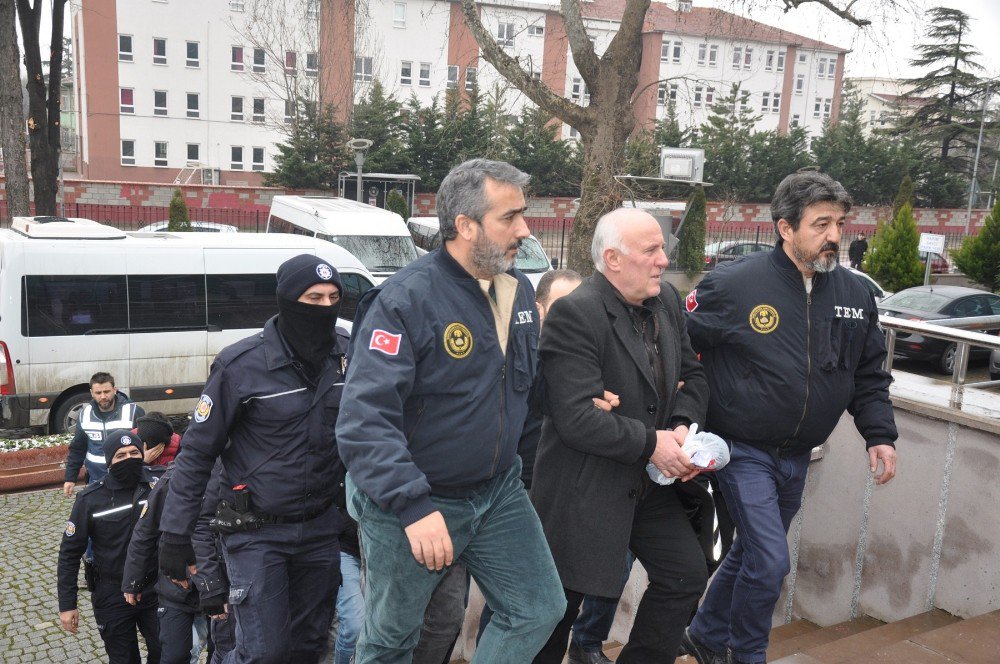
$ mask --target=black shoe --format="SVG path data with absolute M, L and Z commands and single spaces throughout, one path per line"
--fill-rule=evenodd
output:
M 599 651 L 593 652 L 586 652 L 574 641 L 571 638 L 570 642 L 568 656 L 569 654 L 568 664 L 613 664 L 611 660 L 605 656 L 603 652 Z
M 679 654 L 685 654 L 691 656 L 700 664 L 729 664 L 730 660 L 728 650 L 720 653 L 710 650 L 694 638 L 689 628 L 686 628 L 682 637 Z

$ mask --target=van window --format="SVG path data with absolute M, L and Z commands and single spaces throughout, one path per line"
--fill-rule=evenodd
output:
M 92 276 L 51 276 L 29 275 L 23 277 L 24 305 L 22 309 L 22 335 L 30 337 L 80 335 L 90 333 L 114 332 L 123 333 L 128 328 L 126 293 L 126 277 L 122 275 Z
M 267 231 L 269 232 L 294 234 L 312 236 L 313 234 L 279 217 L 272 215 L 269 219 Z
M 128 280 L 129 310 L 130 328 L 134 331 L 141 329 L 188 328 L 203 328 L 206 324 L 205 297 L 205 278 L 203 274 L 195 275 L 129 275 Z
M 276 276 L 272 274 L 217 274 L 206 276 L 208 301 L 208 324 L 224 329 L 247 329 L 262 328 L 268 319 L 277 313 L 276 291 Z
M 540 243 L 535 239 L 530 237 L 524 239 L 522 242 L 515 260 L 515 266 L 521 271 L 527 273 L 547 272 L 551 267 L 549 260 L 544 251 Z
M 399 236 L 333 235 L 317 234 L 318 238 L 326 240 L 342 247 L 355 256 L 370 272 L 393 272 L 403 267 L 417 258 L 415 246 L 410 236 Z
M 339 317 L 343 319 L 353 321 L 356 315 L 358 303 L 362 295 L 374 286 L 366 277 L 353 273 L 340 273 L 343 289 Z

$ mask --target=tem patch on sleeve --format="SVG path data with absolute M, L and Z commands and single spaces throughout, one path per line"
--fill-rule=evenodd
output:
M 376 350 L 390 356 L 394 356 L 398 355 L 402 334 L 395 334 L 379 329 L 373 330 L 369 346 L 369 350 Z
M 200 399 L 194 411 L 194 421 L 200 423 L 205 421 L 209 418 L 213 405 L 214 405 L 212 399 L 207 394 L 203 394 Z
M 75 524 L 71 521 L 67 521 L 65 528 L 65 534 L 67 537 L 71 537 L 75 534 L 76 530 Z
M 685 299 L 685 304 L 687 312 L 694 312 L 698 308 L 699 304 L 697 300 L 697 289 L 694 289 L 689 293 Z

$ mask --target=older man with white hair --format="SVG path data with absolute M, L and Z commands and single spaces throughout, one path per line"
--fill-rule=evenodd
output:
M 573 292 L 558 300 L 548 313 L 539 352 L 546 382 L 546 408 L 531 494 L 558 569 L 568 602 L 566 615 L 534 662 L 558 664 L 566 652 L 568 634 L 584 595 L 618 597 L 627 550 L 631 550 L 649 573 L 650 583 L 639 606 L 629 640 L 617 661 L 632 664 L 674 660 L 684 627 L 707 583 L 706 557 L 681 503 L 679 483 L 663 486 L 651 482 L 645 468 L 650 461 L 667 476 L 689 480 L 699 472 L 681 448 L 689 424 L 704 421 L 708 393 L 706 377 L 690 345 L 677 291 L 670 286 L 661 294 L 661 275 L 668 264 L 662 231 L 653 216 L 637 209 L 618 209 L 602 217 L 595 230 L 592 249 L 596 272 Z M 620 396 L 620 406 L 609 412 L 595 407 L 593 400 L 606 389 Z

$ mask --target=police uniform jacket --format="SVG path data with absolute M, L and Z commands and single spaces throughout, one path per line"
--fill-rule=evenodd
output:
M 657 358 L 661 363 L 668 394 L 659 394 L 654 373 L 641 333 L 636 329 L 626 304 L 603 275 L 597 272 L 571 293 L 556 301 L 546 319 L 539 353 L 546 384 L 545 411 L 530 495 L 540 519 L 563 585 L 577 592 L 611 598 L 619 594 L 636 506 L 650 482 L 645 468 L 656 446 L 656 430 L 681 423 L 703 422 L 707 398 L 707 381 L 688 340 L 678 294 L 670 287 L 644 303 L 655 318 Z M 620 396 L 620 405 L 609 413 L 595 407 L 591 398 L 601 396 L 606 389 Z M 682 379 L 686 383 L 680 392 L 675 388 Z
M 232 486 L 245 484 L 249 489 L 254 512 L 301 521 L 319 516 L 331 507 L 343 473 L 334 430 L 343 386 L 343 361 L 347 340 L 346 332 L 338 331 L 337 341 L 317 378 L 307 377 L 276 327 L 275 317 L 268 321 L 261 332 L 223 349 L 216 357 L 192 421 L 184 436 L 182 450 L 175 462 L 176 468 L 161 521 L 161 529 L 167 542 L 184 543 L 194 530 L 211 471 L 218 456 L 222 459 L 220 499 L 233 502 Z
M 98 583 L 120 586 L 129 542 L 135 525 L 147 503 L 148 496 L 157 477 L 146 467 L 143 479 L 133 488 L 122 488 L 111 475 L 90 485 L 78 492 L 61 541 L 58 562 L 58 599 L 60 612 L 77 608 L 78 578 L 80 561 L 86 550 L 88 539 L 92 540 L 94 567 Z
M 465 496 L 482 483 L 508 470 L 515 463 L 518 444 L 528 411 L 528 393 L 535 377 L 538 330 L 533 288 L 527 278 L 515 269 L 507 272 L 518 280 L 505 355 L 500 348 L 492 308 L 477 281 L 441 247 L 412 263 L 364 296 L 355 323 L 343 410 L 337 426 L 341 454 L 354 483 L 384 510 L 398 515 L 404 527 L 437 510 L 429 496 Z
M 687 298 L 688 327 L 695 350 L 699 352 L 709 378 L 710 394 L 707 427 L 718 435 L 764 448 L 804 452 L 827 440 L 846 408 L 868 445 L 893 444 L 897 435 L 888 389 L 892 377 L 881 368 L 886 354 L 884 335 L 879 326 L 875 300 L 860 279 L 839 265 L 831 273 L 815 273 L 811 294 L 807 294 L 801 273 L 785 252 L 780 241 L 772 252 L 753 255 L 720 267 L 710 273 Z
M 218 502 L 217 491 L 207 491 L 197 529 L 191 539 L 196 555 L 197 572 L 192 579 L 194 583 L 186 589 L 179 587 L 158 571 L 158 545 L 160 534 L 159 526 L 169 485 L 175 471 L 172 464 L 167 469 L 149 495 L 147 504 L 142 510 L 131 537 L 124 568 L 121 589 L 123 593 L 145 593 L 151 585 L 156 592 L 160 603 L 191 612 L 198 610 L 200 598 L 206 599 L 227 592 L 228 588 L 223 565 L 216 546 L 216 541 L 209 529 L 208 522 L 214 513 Z M 209 482 L 218 485 L 219 478 L 217 472 Z
M 132 429 L 135 419 L 145 414 L 144 410 L 121 392 L 116 392 L 116 400 L 114 409 L 106 413 L 101 411 L 94 399 L 81 410 L 75 434 L 70 443 L 64 480 L 71 483 L 76 481 L 85 458 L 94 464 L 106 465 L 103 447 L 103 442 L 108 432 L 118 429 Z

